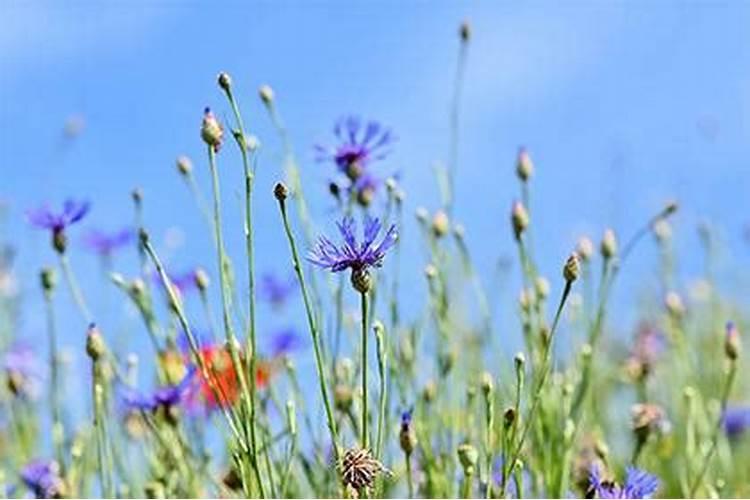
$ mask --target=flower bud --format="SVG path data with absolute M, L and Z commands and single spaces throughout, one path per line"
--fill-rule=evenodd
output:
M 566 262 L 563 269 L 563 276 L 567 283 L 571 283 L 575 281 L 579 277 L 580 271 L 580 266 L 578 256 L 576 252 L 571 253 Z
M 86 351 L 89 357 L 95 362 L 101 359 L 106 354 L 106 346 L 103 338 L 98 328 L 92 323 L 87 331 L 86 346 Z
M 479 455 L 477 450 L 472 444 L 464 443 L 458 446 L 457 451 L 458 457 L 465 474 L 473 474 L 476 465 L 478 461 Z
M 422 392 L 422 396 L 423 400 L 427 403 L 433 402 L 436 396 L 437 390 L 436 384 L 434 380 L 428 380 L 424 387 Z
M 182 155 L 177 158 L 176 162 L 176 166 L 179 173 L 184 176 L 188 176 L 191 174 L 193 166 L 191 161 L 189 157 Z
M 418 207 L 415 212 L 415 215 L 419 223 L 425 224 L 428 220 L 429 214 L 426 208 L 422 207 Z
M 209 287 L 210 281 L 208 274 L 205 269 L 199 267 L 194 270 L 194 280 L 195 284 L 199 291 L 204 291 Z
M 223 128 L 209 108 L 205 107 L 201 130 L 201 136 L 203 140 L 208 146 L 212 147 L 214 151 L 218 151 L 222 143 L 224 133 Z
M 600 249 L 602 257 L 606 260 L 613 258 L 617 253 L 617 242 L 615 234 L 612 229 L 606 229 L 602 238 Z
M 356 269 L 352 270 L 351 275 L 351 283 L 355 290 L 362 294 L 366 294 L 370 292 L 372 288 L 373 284 L 372 276 L 368 269 L 363 268 L 361 269 Z
M 667 423 L 665 411 L 661 407 L 655 404 L 647 403 L 637 403 L 631 407 L 631 422 L 633 431 L 638 441 L 644 443 L 653 432 L 661 432 Z
M 261 100 L 266 106 L 270 106 L 273 102 L 274 98 L 274 92 L 272 88 L 268 85 L 265 84 L 260 86 L 258 92 L 259 92 L 259 96 Z
M 55 228 L 52 232 L 52 246 L 54 250 L 60 254 L 64 254 L 67 247 L 67 237 L 65 233 L 63 228 Z
M 433 264 L 429 264 L 425 266 L 424 272 L 426 277 L 430 280 L 434 279 L 437 276 L 438 272 L 436 266 Z
M 734 322 L 729 321 L 726 326 L 726 331 L 724 347 L 727 358 L 733 361 L 738 358 L 741 350 L 741 340 L 739 331 Z
M 407 455 L 411 454 L 418 444 L 417 436 L 412 421 L 412 411 L 407 411 L 402 414 L 401 421 L 401 426 L 399 434 L 399 441 L 401 449 Z
M 468 20 L 464 20 L 460 25 L 459 34 L 462 42 L 468 42 L 471 37 L 471 26 Z
M 536 295 L 539 300 L 543 300 L 547 298 L 549 294 L 550 290 L 550 285 L 549 281 L 545 278 L 539 275 L 535 281 L 535 289 Z
M 274 188 L 274 195 L 279 202 L 285 201 L 288 196 L 288 189 L 285 184 L 281 182 L 277 182 Z
M 143 198 L 143 192 L 141 188 L 137 187 L 131 191 L 131 198 L 133 199 L 134 203 L 139 204 L 142 202 Z
M 514 363 L 516 371 L 518 371 L 523 370 L 526 360 L 525 361 L 525 356 L 523 352 L 518 352 L 514 357 Z
M 664 301 L 665 307 L 667 311 L 673 318 L 678 319 L 682 317 L 685 313 L 685 308 L 681 296 L 677 292 L 671 291 L 666 294 Z
M 671 225 L 667 220 L 662 218 L 657 220 L 653 225 L 652 230 L 656 239 L 658 243 L 663 244 L 671 239 L 672 234 Z
M 593 243 L 590 238 L 583 236 L 578 240 L 576 250 L 580 257 L 584 261 L 588 261 L 592 258 L 594 251 L 594 247 Z
M 448 349 L 441 352 L 438 357 L 438 367 L 440 374 L 444 377 L 450 373 L 455 364 L 456 358 L 456 354 L 452 349 Z
M 486 371 L 482 373 L 480 380 L 480 386 L 485 398 L 489 397 L 493 391 L 494 387 L 493 378 L 490 373 Z
M 511 220 L 515 238 L 519 240 L 529 223 L 529 217 L 525 207 L 520 201 L 515 201 L 512 207 L 511 214 Z
M 444 236 L 449 232 L 450 228 L 450 224 L 449 219 L 447 215 L 444 211 L 440 210 L 434 214 L 432 221 L 432 233 L 436 238 L 440 238 Z
M 45 293 L 51 293 L 54 289 L 56 285 L 57 281 L 57 277 L 54 269 L 50 267 L 46 267 L 41 270 L 40 275 L 40 280 L 42 288 Z
M 515 422 L 517 416 L 516 411 L 514 407 L 507 407 L 503 414 L 504 424 L 506 429 L 510 428 Z
M 352 389 L 346 384 L 337 384 L 334 389 L 334 404 L 337 410 L 342 411 L 340 412 L 345 413 L 349 411 L 352 405 L 353 400 L 353 396 Z
M 520 148 L 518 154 L 516 166 L 516 173 L 518 177 L 522 182 L 526 182 L 533 174 L 534 168 L 530 156 L 525 148 Z
M 230 92 L 232 84 L 232 80 L 229 74 L 225 72 L 220 72 L 217 78 L 219 87 L 226 92 Z

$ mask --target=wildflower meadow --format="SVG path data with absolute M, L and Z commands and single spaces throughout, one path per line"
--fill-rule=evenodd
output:
M 138 153 L 149 168 L 134 184 L 114 180 L 129 167 L 115 155 L 70 174 L 32 174 L 24 162 L 65 166 L 75 162 L 77 151 L 98 148 L 96 140 L 82 141 L 104 111 L 68 117 L 60 141 L 47 147 L 41 138 L 16 161 L 13 140 L 3 141 L 2 174 L 6 179 L 32 176 L 33 189 L 20 195 L 12 181 L 0 186 L 0 496 L 11 498 L 709 498 L 750 496 L 750 398 L 743 338 L 749 326 L 746 263 L 725 249 L 748 253 L 748 243 L 720 236 L 743 231 L 731 222 L 695 217 L 694 194 L 677 182 L 653 196 L 640 187 L 626 196 L 602 195 L 620 214 L 582 201 L 612 185 L 623 193 L 631 181 L 647 186 L 652 179 L 626 167 L 624 179 L 585 180 L 575 162 L 559 162 L 545 149 L 556 133 L 526 137 L 511 126 L 503 131 L 513 148 L 493 146 L 493 133 L 467 119 L 469 98 L 484 76 L 475 48 L 494 28 L 486 19 L 450 14 L 441 21 L 444 83 L 439 92 L 428 90 L 430 76 L 401 67 L 411 84 L 387 90 L 390 103 L 404 107 L 424 89 L 443 121 L 404 128 L 380 113 L 361 86 L 341 111 L 335 97 L 314 100 L 305 89 L 316 87 L 316 74 L 305 72 L 295 105 L 310 108 L 313 134 L 297 134 L 280 82 L 268 85 L 249 56 L 225 69 L 220 29 L 207 3 L 200 36 L 203 63 L 180 77 L 140 71 L 138 58 L 131 64 L 137 80 L 169 81 L 153 119 L 187 116 L 184 130 L 154 125 L 140 142 L 123 141 L 116 148 Z M 351 70 L 375 79 L 384 55 L 373 49 L 318 68 L 343 86 Z M 102 125 L 93 137 L 137 134 L 127 112 L 110 127 Z M 465 159 L 474 134 L 489 143 L 480 168 Z M 126 86 L 108 98 L 138 113 Z M 178 87 L 198 84 L 204 100 L 185 100 Z M 700 193 L 710 207 L 726 195 L 708 185 Z M 434 164 L 419 167 L 413 155 L 427 144 Z M 723 179 L 741 190 L 750 186 L 747 174 Z M 598 221 L 568 228 L 566 214 Z M 745 198 L 737 196 L 730 208 L 747 216 Z M 169 159 L 148 156 L 163 142 Z M 606 123 L 627 120 L 603 108 Z M 418 57 L 435 57 L 429 41 Z M 23 95 L 3 90 L 3 102 Z M 251 4 L 226 6 L 244 14 Z M 704 147 L 724 147 L 721 137 Z M 311 63 L 274 60 L 274 65 Z M 29 103 L 29 114 L 45 113 Z M 428 144 L 420 134 L 440 137 Z

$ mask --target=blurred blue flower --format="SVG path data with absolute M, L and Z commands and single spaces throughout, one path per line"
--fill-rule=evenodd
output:
M 181 405 L 186 402 L 192 393 L 195 370 L 192 366 L 187 374 L 178 384 L 160 387 L 150 394 L 145 394 L 139 393 L 133 390 L 127 390 L 122 398 L 126 411 L 155 411 L 159 409 L 170 409 Z
M 283 280 L 271 273 L 267 273 L 262 276 L 260 286 L 261 297 L 269 302 L 273 307 L 282 307 L 296 289 L 296 282 L 292 279 Z
M 80 221 L 88 212 L 91 204 L 87 201 L 77 201 L 72 199 L 68 199 L 64 202 L 62 212 L 58 213 L 54 212 L 46 204 L 36 209 L 28 210 L 26 214 L 29 222 L 33 225 L 39 228 L 52 230 L 54 232 L 60 232 L 70 225 Z
M 59 476 L 59 466 L 56 461 L 50 460 L 39 459 L 33 460 L 23 467 L 20 472 L 20 476 L 23 482 L 34 494 L 38 498 L 54 498 L 58 497 L 62 494 L 63 484 L 62 480 Z
M 303 346 L 303 342 L 301 337 L 294 328 L 289 327 L 278 330 L 272 335 L 271 350 L 271 357 L 278 357 L 289 353 Z
M 360 177 L 369 163 L 385 158 L 389 152 L 386 148 L 396 140 L 391 131 L 376 121 L 371 120 L 363 123 L 359 117 L 351 115 L 343 117 L 337 121 L 334 127 L 334 133 L 339 141 L 338 145 L 331 147 L 316 145 L 317 157 L 318 161 L 330 160 L 334 162 L 341 172 L 345 173 L 352 181 Z
M 169 279 L 175 289 L 182 294 L 197 288 L 196 278 L 196 274 L 194 270 L 190 270 L 179 274 L 168 274 Z M 161 286 L 162 282 L 159 272 L 155 271 L 151 274 L 151 278 L 156 285 Z
M 116 250 L 132 242 L 135 234 L 131 228 L 126 228 L 113 233 L 107 233 L 97 230 L 92 230 L 88 232 L 84 238 L 84 243 L 90 250 L 103 256 L 110 256 Z
M 750 407 L 729 407 L 724 410 L 722 418 L 722 423 L 725 433 L 731 438 L 736 438 L 750 428 Z
M 621 486 L 611 482 L 602 480 L 598 467 L 595 464 L 591 469 L 589 479 L 592 490 L 598 498 L 607 499 L 646 499 L 650 498 L 655 494 L 659 487 L 660 481 L 656 476 L 632 466 L 627 467 L 626 472 L 625 483 Z
M 337 225 L 345 243 L 338 247 L 325 236 L 321 236 L 316 247 L 312 250 L 308 256 L 309 261 L 325 269 L 329 269 L 333 272 L 338 272 L 347 269 L 354 271 L 363 271 L 370 267 L 380 267 L 387 251 L 393 246 L 397 238 L 397 232 L 394 225 L 390 226 L 381 242 L 375 246 L 375 240 L 383 227 L 377 218 L 366 216 L 364 226 L 364 237 L 362 242 L 358 245 L 355 235 L 355 223 L 352 217 L 346 217 Z
M 2 366 L 8 377 L 9 385 L 12 391 L 15 395 L 29 399 L 33 399 L 38 396 L 42 374 L 42 367 L 35 353 L 35 351 L 30 345 L 20 342 L 16 342 L 10 346 L 8 350 L 4 353 L 2 360 Z

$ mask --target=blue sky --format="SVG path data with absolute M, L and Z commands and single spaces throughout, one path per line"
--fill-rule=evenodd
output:
M 481 269 L 489 272 L 500 254 L 514 255 L 507 214 L 518 189 L 512 170 L 517 147 L 529 147 L 538 172 L 532 185 L 535 239 L 543 272 L 556 279 L 563 259 L 583 232 L 597 238 L 610 225 L 626 237 L 669 198 L 678 197 L 683 209 L 675 222 L 685 284 L 699 272 L 701 259 L 695 225 L 704 218 L 715 222 L 726 245 L 727 288 L 747 290 L 730 267 L 748 263 L 742 228 L 748 222 L 746 196 L 750 181 L 750 52 L 750 2 L 650 2 L 643 1 L 515 2 L 156 2 L 3 2 L 0 36 L 1 196 L 11 208 L 8 232 L 19 247 L 19 271 L 26 299 L 24 328 L 32 338 L 44 335 L 36 273 L 40 265 L 54 263 L 46 237 L 24 224 L 22 211 L 47 200 L 57 203 L 68 196 L 90 199 L 95 206 L 85 225 L 113 230 L 131 222 L 130 190 L 139 185 L 146 194 L 146 222 L 175 270 L 201 264 L 213 271 L 215 261 L 203 221 L 173 168 L 177 154 L 192 156 L 199 180 L 208 188 L 207 168 L 198 132 L 203 106 L 212 105 L 221 119 L 231 117 L 214 81 L 221 69 L 232 73 L 248 127 L 263 141 L 257 188 L 259 270 L 287 271 L 288 260 L 270 188 L 280 175 L 280 147 L 257 96 L 259 84 L 272 84 L 300 160 L 319 227 L 332 229 L 325 187 L 331 168 L 313 161 L 312 144 L 332 141 L 331 123 L 342 114 L 353 112 L 388 123 L 400 138 L 393 155 L 377 167 L 384 173 L 400 171 L 408 197 L 408 220 L 417 206 L 438 207 L 438 195 L 432 167 L 448 156 L 448 112 L 458 48 L 457 26 L 469 18 L 473 29 L 462 104 L 457 213 Z M 229 245 L 241 256 L 240 166 L 235 154 L 220 157 Z M 103 287 L 98 266 L 77 246 L 70 256 L 101 316 L 117 303 L 117 290 Z M 649 242 L 634 257 L 632 279 L 627 276 L 616 294 L 623 317 L 633 319 L 627 308 L 656 260 Z M 409 280 L 421 283 L 422 256 L 412 239 L 404 268 Z M 62 140 L 62 128 L 71 116 L 84 117 L 83 133 L 69 144 Z M 61 313 L 70 326 L 67 337 L 73 345 L 83 336 L 71 311 Z M 115 266 L 132 275 L 136 260 L 124 255 Z M 137 339 L 117 339 L 128 346 L 146 345 L 145 333 Z M 517 288 L 502 299 L 511 311 Z M 111 319 L 110 330 L 127 328 Z M 137 317 L 129 325 L 141 332 Z

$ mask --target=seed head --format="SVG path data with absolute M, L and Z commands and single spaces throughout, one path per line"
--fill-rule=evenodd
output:
M 523 182 L 527 182 L 532 175 L 534 171 L 534 167 L 532 162 L 530 156 L 525 148 L 520 148 L 518 154 L 516 165 L 516 173 L 519 179 Z
M 563 276 L 567 283 L 571 283 L 577 280 L 579 276 L 580 272 L 580 267 L 579 260 L 577 252 L 571 253 L 566 262 L 563 269 Z
M 512 226 L 516 240 L 520 240 L 521 236 L 528 226 L 529 222 L 529 217 L 525 207 L 520 201 L 515 201 L 512 207 L 511 214 L 511 220 Z
M 617 242 L 615 234 L 612 229 L 606 229 L 603 235 L 600 248 L 601 253 L 602 257 L 606 260 L 613 258 L 617 253 Z
M 269 85 L 265 84 L 260 86 L 258 92 L 259 92 L 259 96 L 261 100 L 266 106 L 270 106 L 273 102 L 274 98 L 274 91 Z
M 349 494 L 354 498 L 358 498 L 361 493 L 369 495 L 378 476 L 387 471 L 383 464 L 374 458 L 368 449 L 354 448 L 349 448 L 344 454 L 341 460 L 340 467 L 340 471 L 343 483 Z

